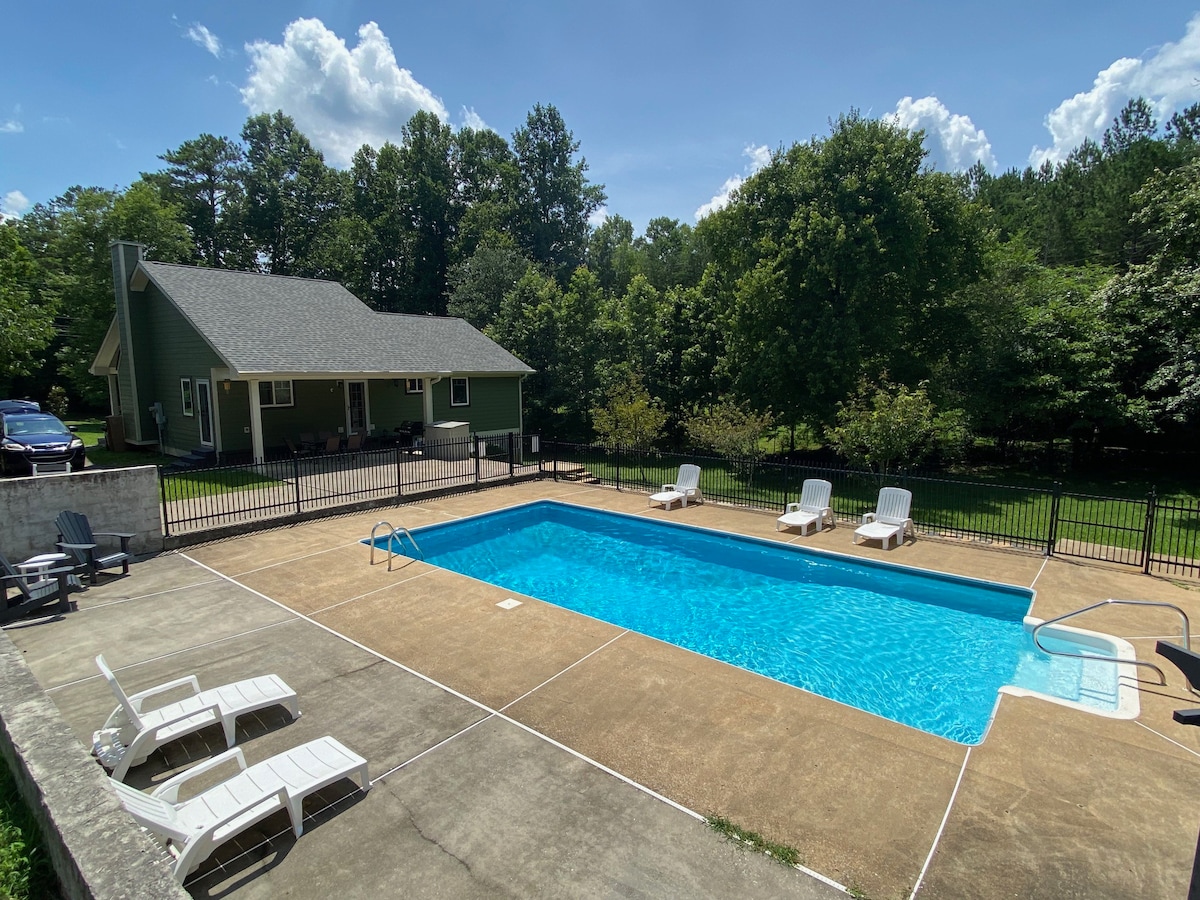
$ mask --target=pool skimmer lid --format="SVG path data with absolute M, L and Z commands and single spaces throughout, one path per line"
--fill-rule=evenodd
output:
M 521 601 L 515 599 L 510 597 L 496 604 L 499 607 L 506 610 L 510 610 L 522 605 Z

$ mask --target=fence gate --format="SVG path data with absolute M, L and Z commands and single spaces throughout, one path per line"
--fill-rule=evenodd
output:
M 1062 493 L 1056 499 L 1055 514 L 1052 518 L 1052 534 L 1048 549 L 1050 554 L 1108 561 L 1145 568 L 1153 511 L 1153 498 L 1137 500 L 1067 493 Z

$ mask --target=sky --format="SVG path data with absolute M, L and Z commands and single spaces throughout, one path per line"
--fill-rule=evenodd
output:
M 400 140 L 402 126 L 422 108 L 454 127 L 490 128 L 510 139 L 536 103 L 556 105 L 579 144 L 592 182 L 604 185 L 608 200 L 602 213 L 630 218 L 639 234 L 651 218 L 664 216 L 690 224 L 722 203 L 775 150 L 828 134 L 831 120 L 852 110 L 925 130 L 930 165 L 951 172 L 980 161 L 993 172 L 1060 160 L 1085 137 L 1098 138 L 1129 98 L 1144 96 L 1162 121 L 1200 99 L 1200 5 L 1100 0 L 993 4 L 944 0 L 908 3 L 789 0 L 606 0 L 599 2 L 496 0 L 334 0 L 210 2 L 13 2 L 0 6 L 0 216 L 15 217 L 77 185 L 123 190 L 143 173 L 164 167 L 159 156 L 204 133 L 237 139 L 248 116 L 283 109 L 333 165 L 344 167 L 358 146 Z

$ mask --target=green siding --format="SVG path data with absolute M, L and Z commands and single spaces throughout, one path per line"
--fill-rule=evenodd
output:
M 405 390 L 405 381 L 401 379 L 371 379 L 368 384 L 368 400 L 371 423 L 375 425 L 375 433 L 391 432 L 402 423 L 408 421 L 423 421 L 423 394 L 407 394 Z
M 247 382 L 231 382 L 229 392 L 225 391 L 223 383 L 214 384 L 214 398 L 220 409 L 219 417 L 221 438 L 220 449 L 222 453 L 251 451 L 252 443 L 249 431 L 250 419 L 248 386 Z
M 469 423 L 472 432 L 515 431 L 520 430 L 520 378 L 516 376 L 500 377 L 477 376 L 469 378 L 469 406 L 450 406 L 450 378 L 445 378 L 433 386 L 433 407 L 434 421 L 465 421 Z
M 292 384 L 294 405 L 289 407 L 266 407 L 261 409 L 264 450 L 268 452 L 285 448 L 285 437 L 297 442 L 302 432 L 318 433 L 323 430 L 337 434 L 341 428 L 344 432 L 346 418 L 344 385 L 335 380 L 294 380 Z
M 148 408 L 155 402 L 161 402 L 167 417 L 164 444 L 171 452 L 184 453 L 201 446 L 200 433 L 199 399 L 195 384 L 198 379 L 210 380 L 213 401 L 218 403 L 217 393 L 222 390 L 220 383 L 212 383 L 211 369 L 224 367 L 219 357 L 179 311 L 152 283 L 142 293 L 131 293 L 131 307 L 135 339 L 142 351 L 137 361 L 144 419 L 144 433 L 152 437 L 158 432 Z M 182 378 L 191 378 L 194 415 L 184 416 L 180 382 Z

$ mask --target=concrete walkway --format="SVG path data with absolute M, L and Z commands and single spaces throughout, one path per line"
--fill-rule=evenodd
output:
M 187 884 L 194 896 L 623 897 L 845 897 L 832 886 L 722 840 L 694 815 L 716 814 L 800 851 L 806 866 L 868 897 L 1177 897 L 1186 895 L 1200 821 L 1192 788 L 1200 765 L 1200 731 L 1172 723 L 1170 710 L 1198 704 L 1172 669 L 1167 689 L 1142 683 L 1140 719 L 1115 721 L 1029 698 L 1004 697 L 984 743 L 967 748 L 531 598 L 512 611 L 495 606 L 513 593 L 413 561 L 368 566 L 363 539 L 379 517 L 411 528 L 545 496 L 1036 588 L 1035 614 L 1048 617 L 1112 595 L 1171 600 L 1200 622 L 1200 594 L 1185 586 L 1120 570 L 925 539 L 886 553 L 876 546 L 852 547 L 846 527 L 806 538 L 774 533 L 774 517 L 708 504 L 668 513 L 647 508 L 644 495 L 542 481 L 262 532 L 158 557 L 79 596 L 79 612 L 7 631 L 80 740 L 87 743 L 114 703 L 90 660 L 103 651 L 131 691 L 194 671 L 205 687 L 272 670 L 299 692 L 303 717 L 291 724 L 280 709 L 242 720 L 238 737 L 251 763 L 317 736 L 331 733 L 369 760 L 374 787 L 365 797 L 344 783 L 309 801 L 305 835 L 293 841 L 284 815 L 274 817 L 249 839 L 226 847 Z M 1078 624 L 1130 638 L 1146 660 L 1158 635 L 1178 638 L 1170 616 L 1112 608 Z M 224 745 L 218 728 L 153 756 L 128 779 L 145 788 Z

